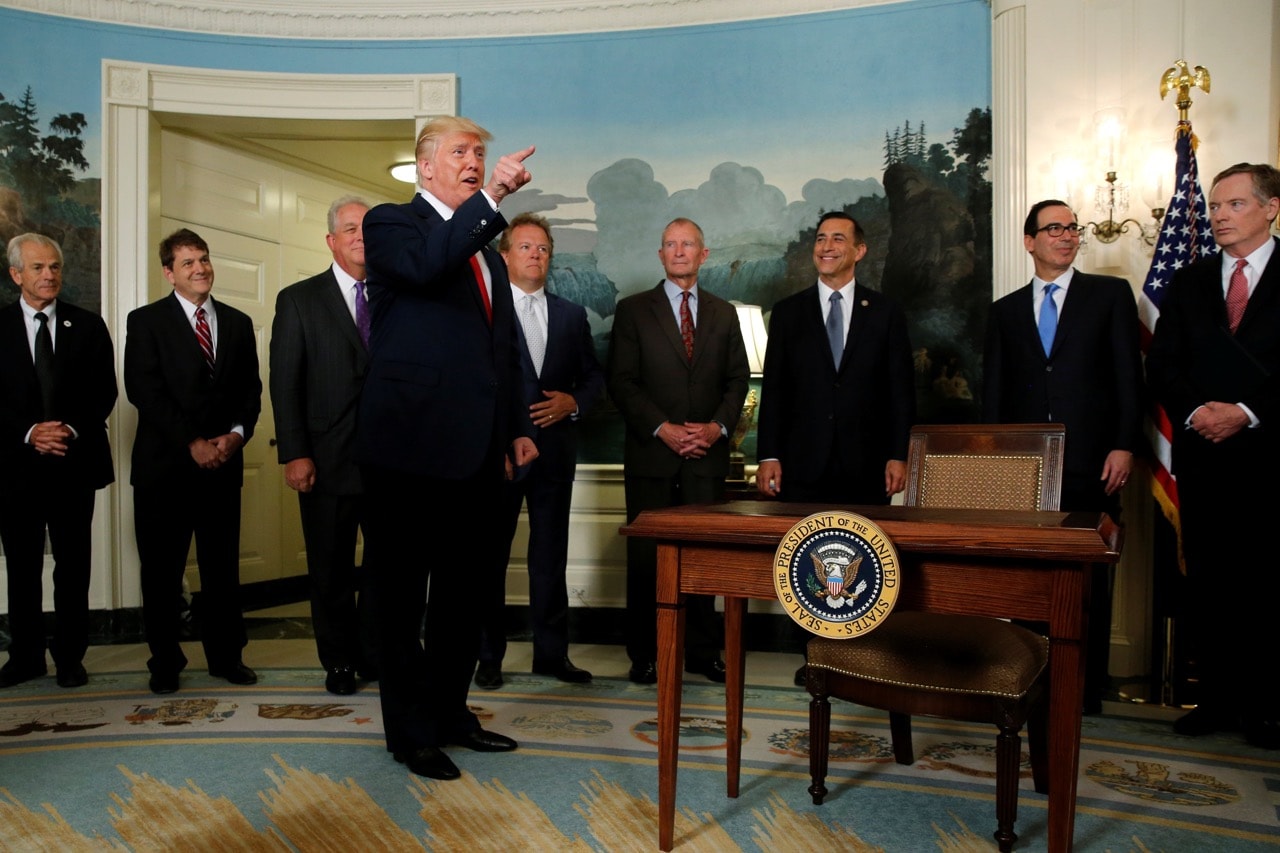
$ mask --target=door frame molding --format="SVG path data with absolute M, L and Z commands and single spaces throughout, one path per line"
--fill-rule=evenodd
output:
M 220 116 L 330 120 L 414 120 L 415 132 L 433 116 L 457 114 L 458 83 L 456 74 L 372 75 L 299 74 L 190 68 L 106 59 L 102 61 L 103 168 L 101 196 L 102 312 L 115 341 L 117 372 L 123 382 L 124 333 L 128 312 L 148 302 L 148 283 L 160 273 L 152 249 L 158 235 L 160 214 L 159 112 Z M 101 607 L 135 607 L 141 604 L 139 562 L 132 530 L 133 509 L 132 490 L 125 487 L 131 474 L 130 453 L 137 423 L 136 409 L 122 403 L 109 419 L 117 482 L 102 492 L 94 524 L 94 554 L 107 556 L 107 587 Z

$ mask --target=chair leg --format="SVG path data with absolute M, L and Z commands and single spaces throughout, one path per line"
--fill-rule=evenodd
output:
M 1017 839 L 1014 827 L 1016 820 L 1021 747 L 1021 740 L 1018 730 L 1001 727 L 997 741 L 996 764 L 996 807 L 998 828 L 994 835 L 998 843 L 1001 853 L 1008 853 Z
M 827 791 L 824 782 L 828 767 L 830 735 L 830 704 L 826 695 L 814 694 L 810 704 L 810 730 L 809 745 L 810 771 L 812 783 L 808 790 L 815 805 L 822 805 Z
M 1050 787 L 1049 780 L 1047 701 L 1042 697 L 1031 708 L 1027 725 L 1029 748 L 1034 787 L 1035 792 L 1047 795 Z
M 914 753 L 913 748 L 910 715 L 896 712 L 890 712 L 889 717 L 892 742 L 896 762 L 902 765 L 914 765 Z

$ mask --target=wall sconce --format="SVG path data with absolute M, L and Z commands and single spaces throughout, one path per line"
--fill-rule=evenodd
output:
M 1115 243 L 1123 233 L 1128 233 L 1130 223 L 1139 229 L 1143 241 L 1149 246 L 1154 246 L 1159 232 L 1159 226 L 1165 212 L 1164 207 L 1151 208 L 1152 223 L 1146 225 L 1129 217 L 1117 222 L 1116 215 L 1122 216 L 1127 212 L 1129 190 L 1127 185 L 1118 181 L 1116 171 L 1108 171 L 1105 178 L 1106 184 L 1095 187 L 1095 210 L 1107 213 L 1107 220 L 1100 222 L 1090 222 L 1082 226 L 1085 231 L 1103 244 Z
M 388 171 L 392 178 L 398 181 L 415 185 L 417 181 L 416 162 L 411 161 L 398 163 L 389 167 Z
M 1094 187 L 1094 207 L 1097 212 L 1106 215 L 1105 221 L 1090 221 L 1082 226 L 1084 233 L 1104 244 L 1114 243 L 1133 225 L 1138 229 L 1142 240 L 1148 246 L 1154 246 L 1159 232 L 1160 222 L 1164 215 L 1164 207 L 1151 207 L 1152 222 L 1145 225 L 1137 220 L 1125 217 L 1129 207 L 1129 185 L 1118 180 L 1118 162 L 1125 134 L 1124 110 L 1118 109 L 1102 110 L 1095 115 L 1095 131 L 1098 144 L 1098 157 L 1105 165 L 1105 182 Z
M 746 351 L 751 376 L 754 380 L 762 377 L 767 338 L 761 305 L 749 305 L 734 301 Z M 745 458 L 741 448 L 747 435 L 753 427 L 759 401 L 755 388 L 749 388 L 739 421 L 730 438 L 730 470 L 727 480 L 745 483 Z

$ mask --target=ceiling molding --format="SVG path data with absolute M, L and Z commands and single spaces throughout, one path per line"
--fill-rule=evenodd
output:
M 350 40 L 431 39 L 514 37 L 635 30 L 755 20 L 879 5 L 889 0 L 756 0 L 748 5 L 740 0 L 425 0 L 334 0 L 91 0 L 6 0 L 5 7 L 37 13 L 105 23 L 230 36 Z

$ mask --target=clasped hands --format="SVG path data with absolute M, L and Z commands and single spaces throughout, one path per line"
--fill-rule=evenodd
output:
M 657 435 L 673 452 L 685 459 L 696 459 L 704 457 L 711 446 L 722 437 L 721 427 L 717 422 L 676 424 L 665 421 L 658 429 Z
M 577 400 L 568 392 L 543 390 L 542 393 L 546 399 L 530 405 L 529 410 L 531 420 L 537 427 L 544 427 L 566 420 L 578 410 Z
M 1248 427 L 1251 422 L 1249 416 L 1238 405 L 1215 401 L 1205 403 L 1193 412 L 1188 425 L 1204 438 L 1214 443 L 1218 443 L 1233 436 L 1242 429 Z
M 68 444 L 75 436 L 71 428 L 61 421 L 49 421 L 35 424 L 30 431 L 28 442 L 38 453 L 46 455 L 65 456 L 68 448 Z
M 230 432 L 211 439 L 198 438 L 189 443 L 188 447 L 192 458 L 200 468 L 208 470 L 216 469 L 229 460 L 243 445 L 244 441 L 240 434 L 235 432 Z

